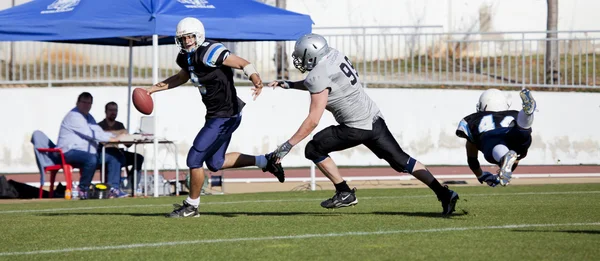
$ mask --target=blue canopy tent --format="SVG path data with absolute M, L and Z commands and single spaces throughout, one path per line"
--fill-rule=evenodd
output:
M 309 16 L 288 11 L 250 0 L 37 0 L 0 11 L 0 41 L 48 41 L 126 46 L 130 46 L 130 40 L 134 40 L 133 46 L 154 44 L 149 40 L 153 35 L 164 36 L 174 36 L 176 24 L 184 17 L 196 17 L 202 21 L 206 29 L 207 38 L 233 41 L 254 40 L 294 40 L 304 34 L 311 32 L 312 21 Z M 174 39 L 170 37 L 159 40 L 159 44 L 174 43 Z
M 294 40 L 304 34 L 312 32 L 312 21 L 309 16 L 288 11 L 274 7 L 252 0 L 37 0 L 0 11 L 0 41 L 44 41 L 124 46 L 130 46 L 129 65 L 129 85 L 128 92 L 129 98 L 127 122 L 128 128 L 130 123 L 132 62 L 132 46 L 153 45 L 153 83 L 158 82 L 158 44 L 174 44 L 175 29 L 178 22 L 185 17 L 195 17 L 202 21 L 206 30 L 206 37 L 210 39 L 238 41 L 263 40 Z M 154 175 L 158 175 L 156 157 L 157 139 L 154 151 L 155 166 Z M 158 190 L 157 178 L 155 178 L 155 191 Z

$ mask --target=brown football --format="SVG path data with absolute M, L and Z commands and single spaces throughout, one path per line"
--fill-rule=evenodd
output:
M 153 109 L 153 100 L 152 98 L 145 89 L 141 88 L 135 88 L 132 94 L 132 100 L 135 107 L 138 111 L 146 115 L 150 115 L 152 113 Z

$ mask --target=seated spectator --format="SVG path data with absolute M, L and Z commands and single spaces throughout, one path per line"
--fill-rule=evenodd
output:
M 83 92 L 78 96 L 76 107 L 67 113 L 61 124 L 58 138 L 57 147 L 62 149 L 65 155 L 65 161 L 74 167 L 80 169 L 80 180 L 78 188 L 81 199 L 86 199 L 88 195 L 88 191 L 96 169 L 102 165 L 101 156 L 97 149 L 100 142 L 104 142 L 111 141 L 115 142 L 119 140 L 119 136 L 116 136 L 109 132 L 103 131 L 89 112 L 92 106 L 93 98 L 91 94 L 87 92 Z M 107 185 L 111 186 L 110 197 L 120 198 L 129 196 L 124 192 L 119 188 L 120 180 L 121 159 L 109 154 L 105 155 Z
M 118 157 L 124 158 L 124 162 L 122 163 L 122 167 L 126 167 L 128 179 L 128 184 L 133 184 L 133 173 L 137 174 L 136 179 L 139 185 L 141 176 L 140 176 L 144 158 L 141 154 L 129 152 L 123 149 L 119 149 L 118 146 L 106 146 L 106 153 Z M 118 114 L 118 105 L 114 102 L 111 101 L 105 105 L 105 119 L 97 124 L 105 131 L 111 132 L 115 135 L 128 134 L 128 131 L 125 127 L 122 122 L 116 121 L 116 118 Z M 127 167 L 131 165 L 131 169 Z M 135 161 L 136 166 L 133 166 Z M 125 145 L 128 147 L 132 145 Z

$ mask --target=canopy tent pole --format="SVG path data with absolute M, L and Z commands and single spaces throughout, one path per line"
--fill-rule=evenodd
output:
M 158 197 L 158 158 L 157 152 L 158 148 L 157 117 L 157 96 L 153 96 L 154 104 L 154 151 L 153 155 L 154 159 L 154 197 Z M 158 84 L 158 35 L 154 34 L 152 37 L 153 51 L 153 84 Z
M 132 62 L 133 44 L 133 40 L 129 40 L 129 62 L 128 83 L 128 94 L 127 119 L 127 129 L 130 133 L 131 132 L 130 125 L 131 112 L 132 92 L 132 81 L 133 71 Z

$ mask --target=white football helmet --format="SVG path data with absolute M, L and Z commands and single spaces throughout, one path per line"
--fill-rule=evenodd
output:
M 311 33 L 303 36 L 298 39 L 295 44 L 294 51 L 292 54 L 294 66 L 303 73 L 311 70 L 317 65 L 318 61 L 324 57 L 329 53 L 330 49 L 325 38 L 320 35 Z
M 477 112 L 488 111 L 504 111 L 510 109 L 510 104 L 507 99 L 507 98 L 500 90 L 496 89 L 488 89 L 482 93 L 476 106 Z
M 177 26 L 176 31 L 175 41 L 178 47 L 183 50 L 189 52 L 194 52 L 198 46 L 200 46 L 205 40 L 205 30 L 203 25 L 201 21 L 192 17 L 188 17 L 183 19 L 179 22 Z M 190 34 L 195 36 L 196 40 L 196 45 L 187 49 L 185 47 L 185 40 L 183 36 L 191 35 Z

